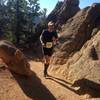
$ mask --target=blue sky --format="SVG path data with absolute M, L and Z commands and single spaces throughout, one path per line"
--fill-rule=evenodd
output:
M 80 0 L 80 8 L 85 8 L 83 7 L 89 6 L 94 3 L 100 3 L 100 0 Z
M 58 1 L 65 1 L 63 0 L 39 0 L 41 9 L 46 8 L 47 8 L 47 15 L 53 10 Z
M 46 8 L 47 8 L 47 12 L 48 10 L 47 15 L 53 10 L 55 6 L 58 1 L 64 1 L 62 0 L 39 0 L 41 9 Z M 99 2 L 100 4 L 100 0 L 80 0 L 80 8 L 83 8 L 92 4 L 92 3 Z

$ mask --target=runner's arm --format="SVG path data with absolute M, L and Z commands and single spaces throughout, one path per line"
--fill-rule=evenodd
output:
M 44 32 L 44 29 L 42 33 L 40 36 L 40 41 L 43 46 L 45 45 L 43 36 Z

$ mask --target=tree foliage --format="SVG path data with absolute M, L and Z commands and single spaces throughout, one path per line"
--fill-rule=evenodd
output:
M 45 8 L 44 12 L 40 13 L 40 5 L 38 0 L 0 0 L 0 37 L 3 34 L 4 37 L 9 39 L 11 41 L 15 42 L 17 44 L 26 43 L 29 39 L 33 37 L 35 32 L 35 25 L 34 20 L 35 22 L 35 17 L 40 17 L 41 15 L 43 16 L 42 19 L 46 14 L 46 10 Z

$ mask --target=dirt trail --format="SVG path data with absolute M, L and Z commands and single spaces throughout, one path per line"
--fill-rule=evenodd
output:
M 41 62 L 37 62 L 31 61 L 30 60 L 31 68 L 33 71 L 33 75 L 30 77 L 23 77 L 10 72 L 9 71 L 4 69 L 0 69 L 0 100 L 85 100 L 85 98 L 75 93 L 74 89 L 72 89 L 70 88 L 70 84 L 67 82 L 63 80 L 60 77 L 54 76 L 52 73 L 51 76 L 46 79 L 43 76 L 43 64 Z M 93 99 L 91 100 L 95 100 L 97 99 Z M 87 98 L 86 100 L 88 100 Z
M 46 80 L 43 76 L 43 64 L 40 62 L 41 63 L 37 62 L 39 63 L 35 62 L 30 62 L 30 63 L 32 67 L 32 71 L 33 69 L 36 74 L 41 80 L 42 84 L 44 84 L 54 96 L 56 99 L 57 100 L 81 100 L 81 98 L 76 94 L 70 90 L 69 90 L 67 86 L 69 86 L 69 84 L 63 80 L 62 80 L 59 78 L 50 74 L 50 78 L 49 76 Z M 44 100 L 49 100 L 49 98 L 48 98 Z

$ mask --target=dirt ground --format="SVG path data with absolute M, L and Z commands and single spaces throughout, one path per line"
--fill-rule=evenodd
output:
M 100 100 L 100 98 L 94 99 L 95 98 L 89 99 L 86 98 L 88 97 L 87 95 L 81 96 L 75 91 L 76 89 L 71 87 L 71 84 L 66 81 L 59 76 L 54 75 L 53 73 L 49 73 L 50 75 L 49 77 L 45 79 L 43 76 L 43 64 L 40 62 L 30 61 L 31 68 L 33 72 L 33 75 L 31 77 L 27 77 L 14 74 L 16 73 L 11 72 L 6 69 L 2 68 L 0 68 L 0 100 Z

